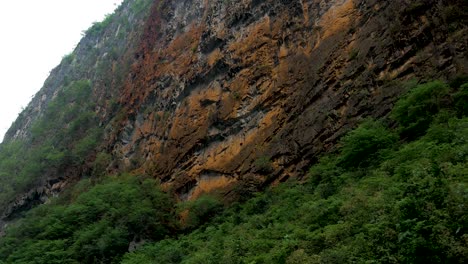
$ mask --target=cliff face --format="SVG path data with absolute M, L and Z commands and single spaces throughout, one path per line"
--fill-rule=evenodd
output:
M 45 202 L 50 197 L 58 194 L 71 183 L 75 182 L 84 175 L 89 175 L 91 164 L 95 158 L 95 150 L 80 154 L 85 162 L 71 162 L 70 156 L 80 141 L 93 130 L 111 130 L 110 122 L 118 108 L 117 98 L 128 74 L 131 65 L 136 59 L 134 55 L 139 43 L 152 0 L 126 0 L 116 11 L 102 22 L 96 23 L 84 33 L 83 38 L 72 53 L 65 56 L 60 64 L 52 70 L 44 85 L 9 129 L 0 148 L 0 210 L 0 230 L 2 220 L 14 218 L 19 214 L 35 205 Z M 69 92 L 74 84 L 88 82 L 91 90 L 86 93 L 86 97 L 79 102 L 72 98 L 65 98 L 74 92 Z M 89 105 L 89 112 L 93 112 L 96 117 L 89 120 L 86 129 L 79 108 L 85 108 L 84 103 Z M 60 153 L 60 159 L 50 163 L 48 155 Z M 65 134 L 66 130 L 73 130 L 78 133 Z M 16 169 L 8 164 L 15 164 Z M 61 102 L 60 108 L 55 107 Z M 2 160 L 12 157 L 9 161 Z
M 203 192 L 219 191 L 231 198 L 243 192 L 292 177 L 302 177 L 321 152 L 331 149 L 339 137 L 366 116 L 386 116 L 397 95 L 405 91 L 405 82 L 412 80 L 450 79 L 457 75 L 468 73 L 466 11 L 466 0 L 455 1 L 311 0 L 284 1 L 271 0 L 213 1 L 191 0 L 171 1 L 167 0 L 141 1 L 126 1 L 108 21 L 90 29 L 73 54 L 54 70 L 44 86 L 7 134 L 6 142 L 31 139 L 31 125 L 40 118 L 52 98 L 70 81 L 84 79 L 92 80 L 92 100 L 104 131 L 104 141 L 94 153 L 103 151 L 112 154 L 112 161 L 107 168 L 108 172 L 132 171 L 153 176 L 182 199 L 193 199 Z M 80 178 L 87 169 L 86 164 L 72 170 L 73 178 Z M 70 177 L 59 177 L 61 172 L 54 171 L 54 185 L 69 181 Z M 28 202 L 23 202 L 6 211 L 10 214 Z M 88 159 L 92 161 L 96 155 L 90 154 Z M 50 174 L 37 177 L 51 178 Z M 50 182 L 40 184 L 51 187 Z
M 387 113 L 397 95 L 404 91 L 404 83 L 412 79 L 420 81 L 437 78 L 446 79 L 467 71 L 465 14 L 455 13 L 467 5 L 461 1 L 381 1 L 376 0 L 296 1 L 160 1 L 155 3 L 137 54 L 139 59 L 119 98 L 126 116 L 116 133 L 110 134 L 109 147 L 119 162 L 114 163 L 116 170 L 134 169 L 158 177 L 183 199 L 192 198 L 203 192 L 224 189 L 227 193 L 238 183 L 247 188 L 293 177 L 302 177 L 320 152 L 330 149 L 339 137 L 366 116 L 382 116 Z

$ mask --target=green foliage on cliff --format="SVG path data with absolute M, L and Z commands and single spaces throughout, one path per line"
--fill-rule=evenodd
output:
M 102 22 L 94 22 L 90 28 L 85 31 L 82 32 L 82 35 L 85 36 L 96 37 L 102 35 L 102 31 L 108 28 L 114 17 L 114 14 L 107 14 Z
M 32 129 L 32 137 L 34 141 L 48 141 L 57 146 L 69 144 L 72 140 L 83 137 L 87 130 L 95 124 L 94 105 L 91 100 L 91 84 L 89 80 L 79 80 L 71 83 L 67 86 L 63 88 L 49 104 L 42 118 L 33 125 Z
M 2 189 L 0 193 L 0 209 L 13 199 L 15 194 L 24 192 L 35 186 L 49 176 L 60 174 L 71 166 L 80 165 L 86 160 L 88 156 L 97 146 L 102 134 L 101 128 L 98 127 L 98 120 L 94 111 L 94 105 L 91 99 L 91 84 L 88 79 L 72 82 L 57 93 L 54 99 L 50 101 L 42 117 L 33 124 L 31 130 L 31 140 L 5 143 L 0 146 L 0 185 Z
M 132 4 L 131 8 L 132 14 L 139 14 L 151 8 L 152 1 L 144 0 L 137 0 Z
M 184 224 L 185 228 L 189 229 L 198 227 L 203 224 L 209 221 L 215 215 L 222 211 L 223 206 L 219 199 L 215 197 L 208 195 L 203 195 L 196 200 L 183 203 L 179 206 L 179 210 L 187 212 L 186 219 Z
M 154 180 L 125 175 L 114 178 L 107 178 L 95 186 L 91 186 L 89 181 L 84 181 L 60 199 L 55 200 L 49 205 L 41 206 L 29 212 L 25 218 L 8 229 L 8 235 L 0 240 L 0 258 L 8 263 L 109 263 L 117 261 L 128 249 L 131 241 L 139 241 L 143 239 L 160 239 L 169 234 L 171 228 L 170 224 L 174 217 L 172 213 L 172 203 L 167 195 L 160 190 Z
M 43 197 L 43 186 L 50 186 L 64 179 L 87 177 L 91 172 L 102 177 L 109 162 L 101 155 L 98 161 L 94 161 L 95 152 L 99 152 L 103 129 L 100 124 L 107 123 L 103 116 L 97 117 L 97 111 L 105 112 L 109 118 L 118 110 L 118 106 L 106 110 L 106 99 L 117 96 L 130 69 L 134 53 L 143 30 L 143 23 L 148 15 L 153 1 L 149 0 L 124 0 L 114 14 L 106 16 L 103 22 L 96 23 L 88 30 L 89 36 L 82 39 L 72 53 L 63 57 L 61 64 L 53 70 L 45 82 L 41 92 L 36 95 L 32 102 L 19 116 L 10 129 L 4 143 L 0 144 L 0 217 L 9 216 L 13 218 L 19 217 L 32 206 L 36 206 Z M 135 7 L 141 12 L 137 14 L 130 12 Z M 15 141 L 17 134 L 21 140 Z M 14 214 L 10 215 L 11 207 Z M 98 39 L 100 45 L 95 45 Z M 96 102 L 100 103 L 98 108 Z
M 405 96 L 397 102 L 392 113 L 392 117 L 400 124 L 402 134 L 409 136 L 418 136 L 424 133 L 425 131 L 431 123 L 433 116 L 440 111 L 440 109 L 444 107 L 444 99 L 447 99 L 449 86 L 439 81 L 428 83 L 419 86 L 412 90 Z
M 385 150 L 392 148 L 397 140 L 397 135 L 391 132 L 381 123 L 372 120 L 368 120 L 342 138 L 341 158 L 340 163 L 346 167 L 356 167 L 367 166 L 373 163 L 377 163 L 383 159 L 385 155 Z

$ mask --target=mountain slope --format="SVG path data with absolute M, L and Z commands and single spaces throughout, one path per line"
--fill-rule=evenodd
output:
M 422 82 L 434 79 L 450 80 L 468 73 L 467 42 L 467 4 L 464 0 L 426 1 L 339 0 L 328 1 L 310 0 L 293 1 L 255 0 L 236 1 L 166 0 L 128 0 L 104 21 L 90 28 L 76 49 L 53 71 L 41 90 L 9 130 L 0 149 L 0 181 L 1 185 L 0 208 L 2 222 L 14 220 L 32 207 L 63 191 L 82 178 L 129 172 L 146 175 L 161 182 L 163 189 L 175 195 L 178 200 L 193 200 L 206 192 L 219 192 L 225 201 L 236 200 L 243 195 L 288 178 L 302 178 L 321 152 L 332 150 L 337 140 L 364 118 L 387 116 L 398 95 L 406 91 L 408 81 Z

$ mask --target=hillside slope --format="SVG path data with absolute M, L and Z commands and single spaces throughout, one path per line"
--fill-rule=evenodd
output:
M 146 175 L 161 182 L 163 189 L 175 195 L 178 200 L 192 200 L 204 193 L 217 191 L 227 202 L 276 182 L 303 177 L 320 153 L 331 150 L 339 138 L 364 118 L 370 116 L 377 118 L 388 114 L 397 97 L 407 89 L 404 83 L 410 80 L 421 82 L 435 79 L 448 80 L 468 73 L 467 2 L 462 0 L 423 1 L 343 0 L 322 1 L 316 0 L 281 1 L 272 0 L 214 1 L 127 0 L 108 18 L 89 29 L 76 49 L 53 71 L 41 90 L 9 130 L 0 149 L 0 223 L 14 220 L 31 208 L 58 194 L 80 179 L 124 172 Z

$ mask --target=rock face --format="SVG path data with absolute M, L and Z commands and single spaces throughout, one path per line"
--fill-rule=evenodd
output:
M 319 154 L 332 148 L 338 138 L 366 116 L 385 116 L 398 95 L 405 91 L 405 83 L 411 80 L 422 81 L 438 78 L 446 80 L 468 72 L 467 46 L 468 42 L 467 3 L 463 0 L 390 1 L 378 0 L 242 0 L 238 1 L 222 0 L 159 0 L 151 1 L 125 1 L 115 15 L 113 22 L 97 33 L 89 32 L 78 46 L 73 59 L 64 62 L 54 70 L 42 89 L 7 134 L 6 141 L 29 138 L 31 125 L 57 91 L 67 83 L 67 79 L 93 79 L 93 99 L 97 103 L 96 111 L 107 128 L 102 149 L 112 154 L 113 161 L 108 168 L 109 172 L 133 171 L 157 178 L 181 199 L 194 199 L 202 193 L 217 191 L 234 198 L 243 192 L 292 177 L 303 177 Z M 144 4 L 143 14 L 134 15 L 135 6 Z
M 52 70 L 43 87 L 33 98 L 29 104 L 6 133 L 4 141 L 9 142 L 15 140 L 28 140 L 31 136 L 31 126 L 42 116 L 52 99 L 72 81 L 81 80 L 90 80 L 93 84 L 93 95 L 90 99 L 97 104 L 96 110 L 104 120 L 109 120 L 112 113 L 110 101 L 118 96 L 131 64 L 135 61 L 134 54 L 139 43 L 143 26 L 148 14 L 146 10 L 135 12 L 138 6 L 147 7 L 151 5 L 152 0 L 127 0 L 118 8 L 114 14 L 101 23 L 97 23 L 85 32 L 84 36 L 75 49 L 73 53 L 65 56 L 60 64 Z
M 447 13 L 467 5 L 461 1 L 419 1 L 338 0 L 328 1 L 309 0 L 285 1 L 268 0 L 218 1 L 187 0 L 183 1 L 157 1 L 148 20 L 135 64 L 120 97 L 127 118 L 121 122 L 118 131 L 109 137 L 109 148 L 120 162 L 115 163 L 117 170 L 135 169 L 159 178 L 183 199 L 193 198 L 203 192 L 224 189 L 227 193 L 236 185 L 261 185 L 292 177 L 302 177 L 320 152 L 330 149 L 339 137 L 366 116 L 382 116 L 387 114 L 396 97 L 405 89 L 404 82 L 414 79 L 420 81 L 436 78 L 448 79 L 458 74 L 467 72 L 466 33 L 465 14 L 461 15 L 462 21 L 451 21 Z
M 3 144 L 21 141 L 32 152 L 36 146 L 47 139 L 38 139 L 32 140 L 32 131 L 35 124 L 43 118 L 46 111 L 53 100 L 73 81 L 88 80 L 92 85 L 92 93 L 89 99 L 95 106 L 94 112 L 100 117 L 101 123 L 94 126 L 109 127 L 117 107 L 116 102 L 130 69 L 130 65 L 136 61 L 135 55 L 153 0 L 126 0 L 114 13 L 101 23 L 97 23 L 86 31 L 83 38 L 72 53 L 64 57 L 62 61 L 51 73 L 40 90 L 10 128 L 5 136 Z M 37 175 L 30 186 L 30 190 L 17 190 L 17 196 L 12 198 L 8 206 L 2 206 L 4 201 L 0 201 L 0 231 L 3 225 L 2 220 L 12 219 L 33 206 L 44 202 L 50 197 L 58 194 L 73 182 L 79 180 L 83 174 L 89 173 L 89 163 L 80 167 L 72 164 L 65 164 L 66 169 L 47 168 L 46 172 L 42 175 Z M 78 139 L 72 139 L 68 141 L 76 143 Z M 87 159 L 94 159 L 93 155 Z

